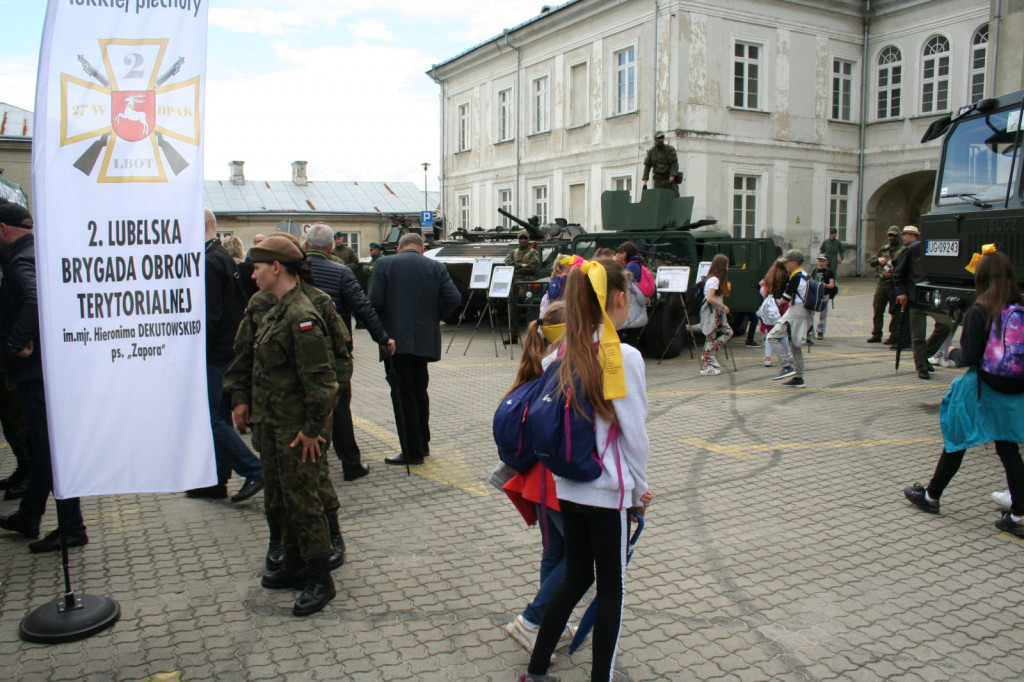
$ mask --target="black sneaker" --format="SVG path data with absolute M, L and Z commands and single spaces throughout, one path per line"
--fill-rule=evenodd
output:
M 867 343 L 881 343 L 882 341 L 881 337 L 877 337 L 873 336 L 867 340 Z
M 779 373 L 772 377 L 773 380 L 777 380 L 793 376 L 796 374 L 796 370 L 791 366 L 783 366 Z
M 940 510 L 940 503 L 938 500 L 930 501 L 926 499 L 926 489 L 918 483 L 913 484 L 915 485 L 904 488 L 904 495 L 912 504 L 929 513 L 938 514 Z
M 760 348 L 761 346 L 762 345 L 752 341 L 747 341 L 744 343 L 744 347 L 751 348 Z
M 794 377 L 788 381 L 783 383 L 782 386 L 792 388 L 802 388 L 806 386 L 802 377 Z
M 1024 523 L 1014 522 L 1009 511 L 1003 511 L 1001 518 L 993 524 L 998 530 L 1008 532 L 1018 537 L 1024 537 Z
M 210 499 L 224 499 L 228 497 L 226 484 L 218 484 L 211 486 L 187 490 L 185 491 L 187 496 L 191 498 Z

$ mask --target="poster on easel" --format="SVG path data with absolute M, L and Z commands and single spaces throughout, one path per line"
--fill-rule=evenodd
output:
M 665 266 L 657 269 L 656 280 L 657 291 L 661 293 L 685 293 L 688 288 L 690 270 L 690 266 Z
M 476 258 L 474 262 L 471 275 L 470 284 L 470 289 L 475 290 L 481 289 L 485 290 L 489 288 L 491 277 L 492 263 L 490 259 L 486 258 Z
M 695 281 L 699 282 L 707 278 L 711 265 L 711 261 L 703 261 L 698 264 L 696 273 L 696 277 Z
M 511 291 L 511 286 L 515 269 L 514 266 L 503 266 L 494 266 L 492 273 L 490 286 L 488 294 L 489 298 L 509 298 Z

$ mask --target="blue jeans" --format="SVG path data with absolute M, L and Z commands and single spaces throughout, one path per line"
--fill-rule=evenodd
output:
M 245 444 L 232 427 L 231 418 L 230 398 L 223 390 L 223 379 L 228 365 L 213 365 L 207 364 L 208 397 L 217 469 L 218 483 L 223 484 L 227 482 L 233 469 L 239 476 L 246 478 L 258 478 L 263 476 L 263 468 L 260 461 Z
M 544 613 L 548 603 L 562 581 L 565 573 L 564 530 L 562 515 L 559 511 L 548 508 L 546 512 L 547 516 L 547 550 L 542 553 L 540 569 L 540 588 L 533 600 L 524 611 L 522 615 L 525 620 L 535 625 L 539 625 L 542 621 Z M 538 511 L 538 518 L 542 518 L 540 505 L 537 505 Z

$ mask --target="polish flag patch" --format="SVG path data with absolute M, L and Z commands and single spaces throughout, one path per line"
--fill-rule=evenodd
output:
M 309 331 L 314 328 L 314 324 L 311 320 L 307 320 L 299 323 L 299 329 L 302 331 Z

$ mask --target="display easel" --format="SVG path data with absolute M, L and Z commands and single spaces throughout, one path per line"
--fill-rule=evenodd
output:
M 470 292 L 466 302 L 459 314 L 459 319 L 445 352 L 448 352 L 464 320 L 469 307 L 478 291 L 483 291 L 486 298 L 486 292 L 490 285 L 492 272 L 492 262 L 486 258 L 479 258 L 474 260 L 470 281 Z M 492 338 L 495 346 L 495 356 L 498 357 L 497 345 L 494 336 L 493 309 L 488 298 L 474 331 L 475 334 L 486 313 L 491 321 Z M 468 346 L 464 354 L 468 351 Z M 471 336 L 470 343 L 473 341 Z
M 682 329 L 684 325 L 689 329 L 691 323 L 689 318 L 684 295 L 688 289 L 690 270 L 690 266 L 664 266 L 657 269 L 655 279 L 659 295 L 663 294 L 667 296 L 678 295 L 683 312 L 683 318 L 668 340 L 658 363 L 660 365 L 672 344 Z M 689 356 L 693 359 L 696 348 L 695 341 L 690 333 L 691 344 Z M 668 306 L 668 300 L 664 305 Z
M 514 266 L 503 266 L 494 266 L 490 273 L 490 281 L 487 293 L 487 302 L 484 310 L 476 325 L 464 352 L 466 354 L 483 320 L 484 314 L 488 317 L 493 341 L 495 346 L 495 354 L 498 358 L 497 344 L 495 337 L 495 318 L 497 311 L 494 304 L 495 300 L 507 300 L 511 294 Z M 514 360 L 514 346 L 511 342 L 512 336 L 512 323 L 510 318 L 508 322 L 510 358 Z

